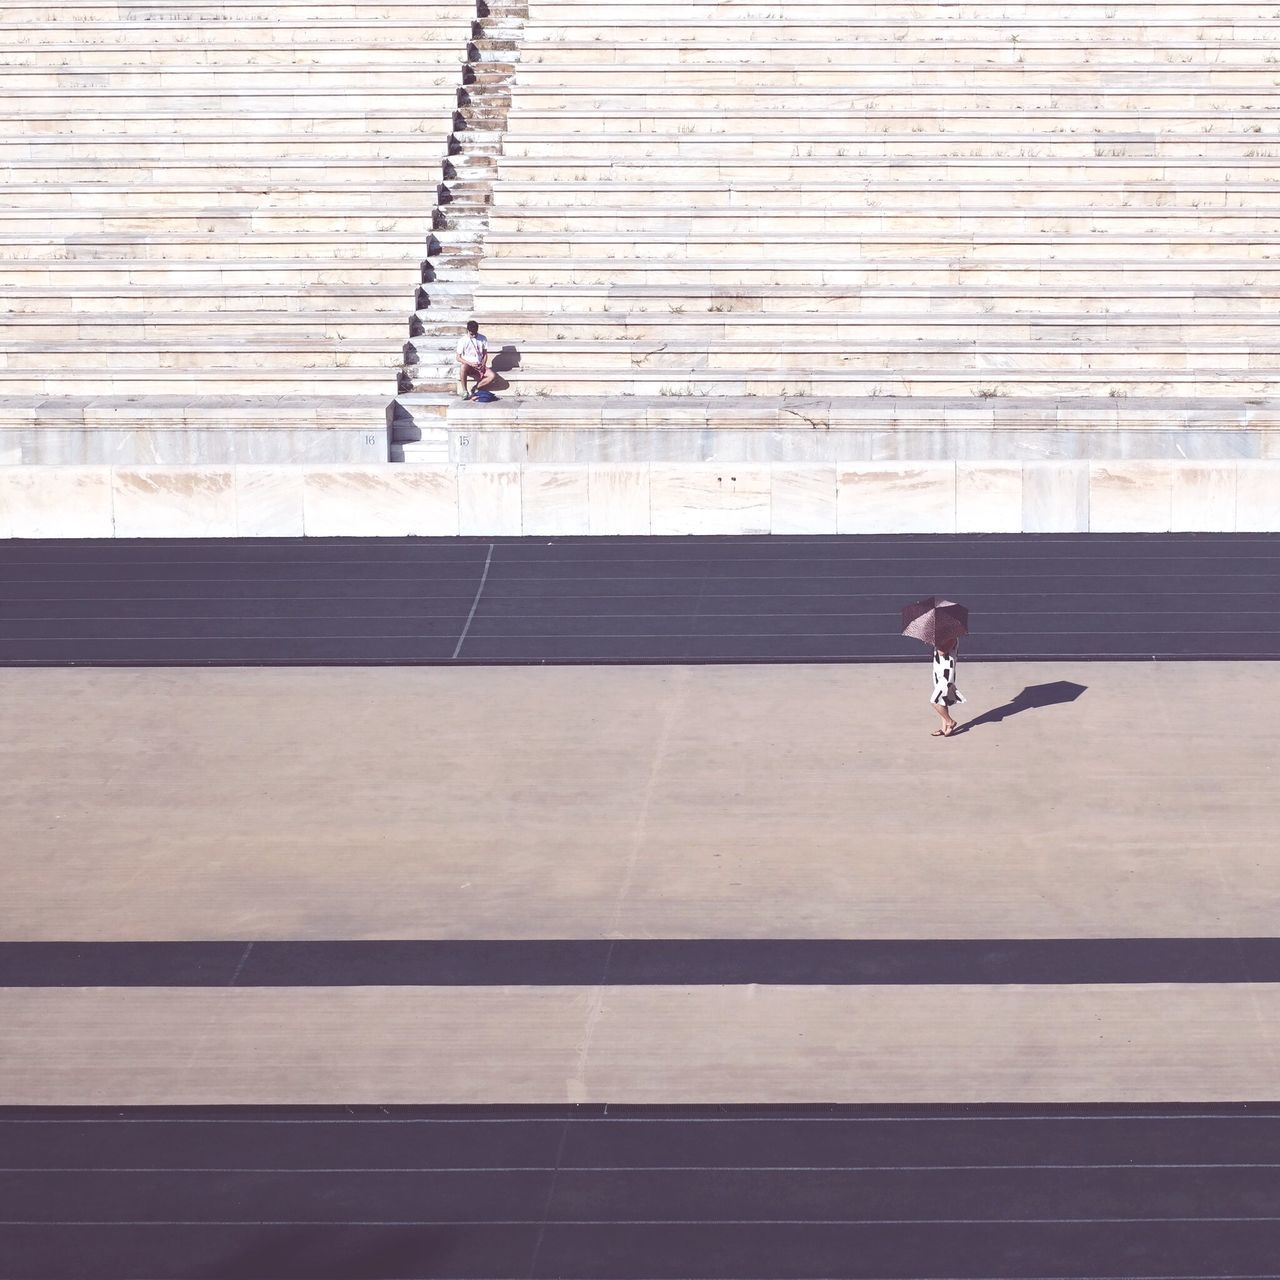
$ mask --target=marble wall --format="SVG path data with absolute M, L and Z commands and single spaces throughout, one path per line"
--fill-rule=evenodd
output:
M 1280 531 L 1280 460 L 1161 461 L 1144 461 L 680 464 L 655 463 L 225 466 L 0 466 L 0 537 L 483 536 L 1051 532 Z

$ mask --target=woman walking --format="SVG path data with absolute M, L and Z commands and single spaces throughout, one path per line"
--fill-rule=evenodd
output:
M 931 734 L 936 737 L 951 736 L 958 727 L 950 712 L 950 707 L 966 701 L 956 688 L 956 651 L 960 638 L 968 633 L 968 609 L 964 606 L 943 598 L 932 596 L 904 607 L 901 611 L 904 635 L 928 644 L 933 650 L 933 691 L 931 702 L 942 720 L 942 727 Z
M 933 685 L 932 704 L 942 719 L 942 727 L 934 731 L 931 736 L 949 736 L 957 729 L 957 723 L 950 714 L 950 707 L 965 700 L 956 687 L 956 657 L 958 638 L 934 648 L 932 665 Z

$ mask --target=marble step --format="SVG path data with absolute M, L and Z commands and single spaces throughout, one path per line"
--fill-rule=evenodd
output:
M 382 342 L 379 337 L 326 338 L 306 332 L 290 336 L 289 332 L 264 333 L 260 330 L 244 336 L 219 337 L 193 332 L 169 334 L 161 341 L 144 338 L 111 336 L 96 339 L 92 348 L 70 336 L 49 336 L 33 339 L 17 339 L 7 345 L 1 367 L 9 372 L 40 371 L 52 366 L 103 363 L 120 372 L 185 369 L 195 372 L 231 368 L 242 354 L 257 371 L 338 368 L 390 368 L 402 359 L 404 340 L 391 344 Z M 75 357 L 67 360 L 49 360 L 50 356 Z
M 1180 316 L 1231 313 L 1244 316 L 1273 316 L 1280 304 L 1280 281 L 1271 276 L 1257 284 L 1228 283 L 1218 275 L 1201 282 L 1188 278 L 1171 283 L 1133 283 L 1118 277 L 1089 282 L 1002 284 L 997 290 L 976 281 L 959 284 L 915 284 L 899 281 L 884 285 L 867 285 L 853 290 L 841 285 L 815 284 L 799 287 L 774 282 L 714 284 L 649 284 L 618 281 L 559 287 L 550 295 L 542 285 L 517 286 L 505 281 L 482 282 L 473 299 L 477 315 L 518 312 L 554 321 L 558 315 L 651 315 L 661 319 L 698 315 L 755 315 L 775 317 L 781 323 L 804 313 L 823 315 L 832 310 L 882 316 L 934 318 L 968 314 L 986 307 L 999 314 L 1022 314 L 1069 310 L 1080 317 L 1119 316 L 1166 311 Z
M 160 185 L 91 182 L 87 174 L 81 181 L 9 182 L 0 185 L 0 209 L 50 211 L 55 205 L 68 213 L 135 214 L 143 217 L 162 216 L 170 210 L 178 219 L 203 214 L 296 214 L 318 220 L 337 205 L 348 211 L 390 212 L 394 215 L 417 204 L 417 214 L 425 221 L 430 217 L 429 192 L 425 202 L 423 179 L 389 172 L 376 182 L 347 183 L 327 169 L 318 177 L 304 181 L 281 179 L 271 184 L 269 189 L 225 172 L 222 181 L 191 181 L 185 177 Z
M 855 37 L 844 44 L 830 40 L 743 41 L 702 39 L 684 41 L 625 41 L 612 37 L 594 42 L 540 41 L 526 38 L 521 49 L 522 80 L 549 71 L 563 73 L 569 83 L 584 83 L 583 77 L 622 68 L 631 79 L 682 73 L 738 75 L 747 67 L 777 84 L 785 74 L 819 76 L 834 69 L 887 73 L 891 69 L 976 69 L 986 74 L 1023 71 L 1040 74 L 1067 69 L 1075 76 L 1097 71 L 1124 73 L 1134 68 L 1184 71 L 1191 64 L 1218 74 L 1238 70 L 1258 73 L 1266 67 L 1267 47 L 1265 38 L 1217 41 L 1150 39 L 1109 40 L 1104 37 L 1077 40 L 931 39 L 869 40 Z M 10 51 L 40 47 L 16 45 Z
M 418 245 L 426 245 L 431 229 L 421 210 L 404 207 L 387 210 L 327 208 L 305 211 L 274 211 L 243 207 L 205 210 L 158 208 L 96 213 L 69 208 L 0 208 L 0 235 L 39 235 L 50 244 L 61 244 L 71 237 L 122 235 L 147 236 L 156 233 L 191 237 L 195 234 L 243 238 L 265 234 L 313 237 L 321 226 L 325 235 L 342 234 L 366 239 L 376 233 L 416 236 Z
M 628 62 L 625 77 L 630 90 L 644 86 L 654 93 L 666 88 L 701 91 L 731 89 L 759 90 L 780 87 L 847 88 L 853 79 L 862 93 L 893 87 L 1002 86 L 1026 92 L 1065 80 L 1080 89 L 1104 86 L 1112 95 L 1131 85 L 1158 83 L 1166 92 L 1176 88 L 1204 90 L 1213 85 L 1269 90 L 1275 87 L 1274 67 L 1266 62 L 1265 46 L 1242 50 L 1249 58 L 1229 56 L 1217 63 L 1211 48 L 1181 54 L 1171 50 L 1167 59 L 1151 56 L 1127 58 L 1111 49 L 1108 59 L 1084 62 L 1069 58 L 1054 59 L 1041 50 L 1018 63 L 1015 49 L 1008 58 L 957 59 L 953 50 L 941 46 L 930 59 L 923 50 L 918 60 L 896 62 L 856 48 L 788 66 L 708 59 L 700 50 L 691 50 L 687 62 Z M 570 65 L 521 61 L 520 86 L 562 89 L 568 86 L 602 89 L 618 83 L 618 67 L 607 65 Z
M 361 349 L 385 351 L 393 357 L 405 343 L 407 319 L 404 311 L 386 312 L 359 309 L 338 311 L 306 310 L 304 323 L 281 323 L 281 313 L 263 310 L 228 310 L 190 315 L 159 312 L 130 312 L 115 308 L 98 313 L 60 312 L 42 315 L 26 315 L 0 311 L 0 340 L 6 343 L 40 340 L 76 341 L 86 351 L 84 344 L 111 341 L 147 342 L 166 348 L 187 339 L 211 343 L 238 344 L 242 341 L 279 343 L 290 335 L 314 343 L 355 342 Z M 453 336 L 461 326 L 456 323 L 447 330 Z
M 416 63 L 399 51 L 390 49 L 388 59 L 381 64 L 348 54 L 328 65 L 301 65 L 284 62 L 260 63 L 229 61 L 223 65 L 194 63 L 165 65 L 142 58 L 133 65 L 79 64 L 72 66 L 29 66 L 0 61 L 0 92 L 8 96 L 13 90 L 48 90 L 56 88 L 97 90 L 106 85 L 115 90 L 152 92 L 159 89 L 184 91 L 194 96 L 209 94 L 255 94 L 267 89 L 326 91 L 362 90 L 371 80 L 395 68 L 401 95 L 438 89 L 456 91 L 461 65 L 445 68 Z
M 1046 236 L 1107 237 L 1130 234 L 1176 240 L 1194 234 L 1205 236 L 1234 235 L 1274 241 L 1280 233 L 1280 209 L 1270 213 L 1253 208 L 1224 209 L 1168 208 L 1081 211 L 1069 208 L 1022 210 L 996 208 L 922 214 L 919 208 L 824 211 L 681 209 L 677 207 L 651 211 L 593 207 L 525 210 L 494 206 L 489 219 L 490 233 L 502 243 L 527 237 L 535 241 L 570 230 L 586 242 L 597 236 L 678 236 L 686 243 L 740 236 L 750 239 L 769 237 L 777 244 L 834 236 L 854 240 L 861 236 L 919 236 L 948 240 L 958 236 L 1039 240 Z M 4 212 L 0 210 L 0 229 L 6 225 Z
M 779 207 L 785 194 L 792 196 L 788 208 L 822 208 L 830 212 L 920 212 L 923 198 L 933 197 L 922 207 L 937 208 L 937 193 L 945 189 L 949 210 L 1005 208 L 1014 214 L 1048 208 L 1073 208 L 1080 216 L 1096 211 L 1119 212 L 1129 208 L 1146 211 L 1192 204 L 1201 209 L 1270 212 L 1280 207 L 1280 188 L 1276 183 L 1244 180 L 1228 184 L 1203 178 L 1133 182 L 1109 178 L 1104 182 L 1092 173 L 1087 184 L 1078 172 L 1068 179 L 949 179 L 945 181 L 905 180 L 884 172 L 860 181 L 826 181 L 811 177 L 793 184 L 748 179 L 619 183 L 597 178 L 572 183 L 504 178 L 500 187 L 503 213 L 536 212 L 548 207 L 573 212 L 602 208 L 628 212 L 678 211 L 682 216 L 714 211 L 728 217 L 730 210 L 764 214 Z
M 525 396 L 655 396 L 677 398 L 813 396 L 865 396 L 869 398 L 923 395 L 966 398 L 972 405 L 1004 397 L 1035 396 L 1057 397 L 1098 396 L 1121 399 L 1129 396 L 1230 397 L 1274 399 L 1280 394 L 1280 364 L 1279 360 L 1268 369 L 1223 373 L 1128 369 L 1122 373 L 1063 371 L 971 372 L 963 369 L 902 373 L 892 370 L 849 370 L 813 369 L 791 373 L 633 370 L 624 372 L 547 371 L 527 374 L 516 369 L 502 375 L 512 385 L 509 394 Z
M 612 4 L 606 25 L 594 14 L 568 19 L 549 18 L 540 12 L 539 24 L 529 26 L 525 44 L 528 49 L 546 43 L 578 45 L 621 37 L 627 48 L 637 42 L 698 44 L 709 48 L 723 43 L 798 42 L 809 44 L 852 41 L 891 42 L 915 32 L 943 42 L 981 39 L 1018 42 L 1050 39 L 1106 44 L 1116 41 L 1139 43 L 1148 38 L 1193 42 L 1220 41 L 1270 41 L 1274 29 L 1256 6 L 1239 5 L 1236 16 L 1221 16 L 1214 7 L 1171 17 L 1155 6 L 1123 18 L 1105 17 L 1105 11 L 1076 4 L 1021 14 L 954 17 L 955 5 L 937 5 L 929 16 L 902 17 L 863 16 L 872 6 L 851 6 L 842 13 L 822 18 L 793 16 L 794 6 L 789 3 L 786 12 L 769 17 L 720 18 L 716 10 L 689 5 L 679 17 L 669 20 L 650 16 L 615 17 Z
M 193 317 L 194 324 L 210 314 L 247 309 L 277 317 L 276 323 L 294 325 L 312 311 L 338 310 L 366 315 L 404 315 L 414 301 L 401 280 L 379 285 L 289 280 L 284 283 L 249 282 L 243 283 L 216 282 L 214 289 L 180 290 L 171 282 L 142 284 L 119 279 L 107 285 L 84 280 L 72 281 L 63 273 L 42 284 L 8 284 L 4 298 L 6 312 L 10 317 L 39 315 L 104 317 L 132 308 L 144 307 L 151 312 Z
M 468 45 L 468 61 L 479 66 L 490 64 L 498 64 L 508 69 L 512 68 L 516 60 L 517 46 L 518 42 L 515 38 L 499 36 L 483 36 L 471 39 Z
M 441 179 L 443 165 L 424 148 L 424 157 L 340 159 L 286 159 L 246 161 L 231 168 L 215 159 L 181 159 L 114 167 L 113 177 L 129 180 L 135 190 L 151 186 L 151 199 L 163 199 L 170 187 L 182 187 L 192 183 L 216 186 L 220 176 L 226 185 L 244 190 L 260 184 L 273 193 L 281 188 L 310 183 L 333 189 L 358 191 L 366 183 L 417 179 L 419 190 L 432 190 Z M 50 159 L 8 161 L 0 164 L 0 175 L 5 178 L 0 194 L 8 190 L 8 183 L 55 186 L 90 184 L 103 174 L 102 164 L 86 158 L 58 161 Z
M 1157 373 L 1252 374 L 1255 370 L 1280 378 L 1280 339 L 1261 335 L 1253 341 L 1187 343 L 1165 340 L 1075 342 L 943 339 L 813 338 L 806 342 L 789 341 L 781 333 L 775 342 L 741 339 L 692 341 L 655 339 L 648 343 L 587 341 L 523 342 L 509 352 L 519 362 L 508 375 L 513 382 L 555 373 L 590 375 L 601 373 L 667 373 L 695 379 L 705 372 L 718 375 L 793 374 L 801 375 L 887 372 L 907 376 L 919 373 L 962 372 L 1004 377 L 1055 372 L 1088 372 L 1121 378 L 1137 367 L 1149 378 Z M 410 357 L 428 377 L 446 376 L 454 366 L 450 351 L 441 353 L 439 340 L 409 340 Z M 10 355 L 9 366 L 40 349 L 38 344 L 19 344 Z
M 204 396 L 270 395 L 275 396 L 344 395 L 381 395 L 388 401 L 396 392 L 397 382 L 394 368 L 306 369 L 295 372 L 247 369 L 231 364 L 220 370 L 120 370 L 106 363 L 69 369 L 52 369 L 41 372 L 11 371 L 0 367 L 0 396 L 82 396 L 106 392 L 119 396 L 175 395 Z
M 442 92 L 434 102 L 421 100 L 412 108 L 339 111 L 306 106 L 290 111 L 256 112 L 226 104 L 217 110 L 207 106 L 195 110 L 160 106 L 150 110 L 122 111 L 63 104 L 58 108 L 9 109 L 6 116 L 19 128 L 25 140 L 32 143 L 66 136 L 86 144 L 101 138 L 106 146 L 134 137 L 144 141 L 224 139 L 233 132 L 246 139 L 349 138 L 365 146 L 371 139 L 396 138 L 406 143 L 428 138 L 441 149 L 450 131 L 453 94 Z
M 838 266 L 889 256 L 910 260 L 965 258 L 1003 250 L 1026 256 L 1029 247 L 1045 248 L 1048 258 L 1062 261 L 1111 256 L 1131 248 L 1135 259 L 1280 256 L 1275 247 L 1276 219 L 1240 214 L 1211 229 L 1185 218 L 1177 229 L 1117 227 L 1092 232 L 1016 231 L 1002 218 L 989 219 L 980 229 L 921 226 L 886 230 L 857 224 L 847 231 L 809 232 L 802 236 L 780 236 L 777 227 L 752 232 L 741 221 L 725 217 L 723 228 L 688 232 L 679 224 L 669 230 L 604 232 L 580 229 L 568 218 L 568 230 L 512 232 L 491 230 L 484 239 L 495 270 L 509 259 L 534 256 L 559 265 L 588 248 L 593 257 L 634 265 L 659 260 L 684 268 L 715 264 L 726 256 L 758 265 L 760 260 L 809 264 L 829 258 Z M 239 227 L 223 234 L 208 227 L 209 214 L 173 219 L 159 213 L 148 225 L 121 231 L 75 232 L 64 227 L 75 215 L 39 215 L 44 225 L 23 231 L 12 228 L 9 214 L 0 210 L 0 259 L 23 259 L 92 256 L 120 257 L 119 249 L 143 259 L 280 257 L 280 246 L 296 249 L 300 257 L 403 254 L 416 259 L 471 256 L 480 240 L 473 232 L 421 228 L 330 230 L 317 219 L 301 218 L 304 230 Z M 381 215 L 364 214 L 363 221 L 374 221 Z
M 1149 313 L 1085 315 L 1075 312 L 986 313 L 977 306 L 948 315 L 839 312 L 792 313 L 785 316 L 743 313 L 615 313 L 547 314 L 539 312 L 486 312 L 482 323 L 494 346 L 534 344 L 559 350 L 559 342 L 620 342 L 652 345 L 675 342 L 701 348 L 709 344 L 752 342 L 782 349 L 818 341 L 831 344 L 879 342 L 902 343 L 964 341 L 981 346 L 1009 342 L 1078 345 L 1124 343 L 1136 349 L 1223 343 L 1263 344 L 1278 341 L 1273 320 L 1265 314 L 1242 315 L 1229 311 L 1184 315 L 1172 299 L 1168 309 Z M 435 319 L 429 311 L 414 319 L 423 339 L 456 339 L 459 324 Z
M 627 398 L 626 417 L 651 432 L 744 429 L 771 433 L 778 430 L 935 431 L 941 429 L 984 435 L 989 430 L 1058 431 L 1093 433 L 1164 431 L 1191 428 L 1200 435 L 1245 430 L 1273 432 L 1280 426 L 1280 403 L 1245 403 L 1227 397 L 1101 397 L 1082 395 L 1066 399 L 1040 396 L 996 397 L 980 399 L 926 395 L 901 396 L 673 397 L 638 395 Z M 454 403 L 446 409 L 449 427 L 464 430 L 481 423 L 487 429 L 510 429 L 591 431 L 616 425 L 620 408 L 612 396 L 503 397 L 485 408 L 479 421 L 476 406 Z M 398 395 L 396 414 L 411 422 L 419 415 L 418 395 Z
M 90 0 L 65 0 L 54 9 L 35 0 L 6 0 L 0 7 L 0 21 L 11 23 L 38 22 L 70 31 L 81 25 L 127 20 L 139 26 L 156 22 L 220 25 L 228 21 L 327 20 L 371 21 L 376 20 L 424 20 L 436 25 L 471 21 L 475 14 L 474 0 L 424 0 L 412 3 L 407 0 L 222 0 Z
M 618 107 L 597 110 L 547 109 L 525 106 L 518 96 L 510 113 L 510 127 L 516 135 L 649 139 L 660 136 L 678 140 L 723 135 L 772 136 L 782 129 L 788 135 L 831 135 L 844 126 L 863 135 L 1014 135 L 1022 133 L 1055 137 L 1102 136 L 1120 132 L 1157 138 L 1257 132 L 1272 137 L 1280 130 L 1280 102 L 1267 100 L 1251 110 L 1223 111 L 1156 109 L 1141 107 L 1084 110 L 1037 105 L 1025 110 L 984 108 L 846 107 L 840 110 L 821 109 L 815 102 L 791 107 L 781 117 L 777 108 L 711 104 L 691 121 L 687 111 Z
M 441 164 L 448 151 L 448 133 L 432 134 L 304 135 L 272 137 L 183 136 L 149 137 L 142 135 L 83 136 L 67 135 L 17 139 L 0 139 L 0 167 L 14 161 L 28 160 L 70 164 L 96 162 L 118 171 L 141 168 L 159 169 L 172 161 L 216 163 L 232 173 L 273 161 L 314 163 L 331 160 L 359 164 L 404 162 L 419 166 Z
M 1112 284 L 1158 285 L 1210 288 L 1233 281 L 1241 286 L 1280 282 L 1280 260 L 1186 259 L 1150 262 L 1127 257 L 1066 262 L 1033 257 L 1017 259 L 998 254 L 993 261 L 968 260 L 961 262 L 879 259 L 856 263 L 790 260 L 784 266 L 768 261 L 721 259 L 691 263 L 640 261 L 580 256 L 558 263 L 539 258 L 486 259 L 481 266 L 481 289 L 594 285 L 718 286 L 725 288 L 753 285 L 763 288 L 785 285 L 800 287 L 839 286 L 848 289 L 886 284 L 945 285 L 961 282 L 998 290 L 1011 285 Z M 26 271 L 52 270 L 57 264 L 30 265 Z
M 369 84 L 331 87 L 287 83 L 277 87 L 262 87 L 251 82 L 219 89 L 160 86 L 122 88 L 108 84 L 69 86 L 56 77 L 45 83 L 23 88 L 5 84 L 7 106 L 18 114 L 49 113 L 51 118 L 111 117 L 129 113 L 155 117 L 157 130 L 163 130 L 167 121 L 220 115 L 254 121 L 259 117 L 312 122 L 338 112 L 385 112 L 395 115 L 406 110 L 404 91 Z M 416 87 L 409 111 L 422 124 L 455 107 L 461 88 L 450 77 L 442 76 L 437 84 Z
M 455 33 L 464 44 L 471 36 L 474 7 L 468 4 L 434 6 L 423 4 L 411 16 L 343 17 L 315 14 L 304 17 L 288 14 L 286 9 L 275 15 L 241 16 L 228 13 L 204 22 L 180 16 L 174 7 L 137 18 L 101 18 L 93 20 L 51 22 L 15 19 L 0 5 L 0 47 L 14 43 L 95 45 L 136 40 L 142 31 L 161 48 L 173 43 L 233 42 L 306 44 L 319 42 L 358 45 L 385 39 L 422 39 L 428 47 L 445 46 Z
M 139 42 L 135 28 L 121 33 L 119 44 L 83 42 L 68 38 L 58 43 L 32 44 L 0 42 L 0 65 L 9 73 L 39 69 L 51 73 L 92 70 L 113 75 L 120 70 L 140 67 L 176 72 L 194 67 L 233 70 L 241 74 L 281 68 L 297 73 L 324 66 L 360 66 L 369 71 L 381 67 L 404 67 L 410 78 L 423 66 L 460 68 L 465 59 L 465 39 L 420 40 L 404 33 L 380 43 L 275 42 L 269 34 L 254 40 L 217 36 L 198 42 L 149 38 Z
M 1078 188 L 1101 184 L 1145 184 L 1166 182 L 1181 190 L 1187 185 L 1226 188 L 1237 182 L 1262 185 L 1280 183 L 1280 157 L 1122 158 L 1099 157 L 1073 160 L 1055 157 L 860 157 L 842 161 L 838 159 L 749 157 L 726 159 L 678 157 L 612 160 L 601 156 L 564 157 L 551 159 L 502 156 L 496 164 L 504 192 L 511 182 L 560 183 L 569 191 L 578 183 L 610 181 L 615 191 L 631 184 L 645 187 L 652 194 L 662 189 L 664 174 L 671 186 L 697 182 L 709 186 L 766 181 L 799 189 L 797 195 L 806 195 L 808 185 L 840 176 L 888 186 L 927 183 L 934 191 L 972 183 L 1073 184 Z M 15 174 L 38 162 L 16 161 L 11 163 Z
M 246 235 L 166 232 L 148 234 L 105 233 L 60 237 L 0 232 L 0 263 L 13 264 L 59 261 L 83 263 L 94 270 L 99 260 L 118 261 L 129 260 L 140 264 L 173 263 L 199 263 L 205 271 L 217 264 L 241 264 L 247 268 L 261 260 L 277 261 L 286 256 L 327 268 L 335 260 L 403 261 L 407 270 L 429 257 L 428 235 L 420 230 L 403 232 L 283 232 L 253 231 Z
M 1272 109 L 1280 102 L 1280 90 L 1273 84 L 1249 82 L 1210 85 L 1202 81 L 1173 85 L 1163 78 L 1119 77 L 1084 85 L 1065 73 L 1056 82 L 977 84 L 960 75 L 952 83 L 881 83 L 872 87 L 862 78 L 822 86 L 754 83 L 736 86 L 718 85 L 712 95 L 698 85 L 684 86 L 678 82 L 659 85 L 617 77 L 606 87 L 598 85 L 573 86 L 550 78 L 539 84 L 521 83 L 516 101 L 520 110 L 548 112 L 605 110 L 644 111 L 654 109 L 716 116 L 745 110 L 790 112 L 820 109 L 835 116 L 884 111 L 982 110 L 986 107 L 1006 111 L 1144 111 L 1235 112 Z
M 148 16 L 179 17 L 187 21 L 218 20 L 250 13 L 268 17 L 280 12 L 299 17 L 415 16 L 425 12 L 441 15 L 464 8 L 436 0 L 410 5 L 404 0 L 282 0 L 278 5 L 259 0 L 185 0 L 179 9 L 169 0 L 67 0 L 55 10 L 42 10 L 36 0 L 7 0 L 0 8 L 6 20 L 20 20 L 22 15 L 48 13 L 50 21 L 66 23 L 100 17 L 111 21 L 128 12 L 143 22 Z M 1052 18 L 1062 7 L 1051 0 L 959 0 L 943 3 L 922 3 L 916 0 L 788 0 L 785 11 L 770 0 L 715 0 L 716 20 L 775 20 L 781 16 L 798 21 L 822 20 L 837 24 L 844 17 L 880 16 L 908 21 L 938 17 L 987 19 L 1040 13 Z M 609 20 L 681 21 L 698 11 L 690 3 L 673 0 L 610 0 Z M 1160 5 L 1160 14 L 1196 17 L 1208 14 L 1225 19 L 1231 15 L 1256 16 L 1258 5 L 1237 0 L 1171 0 Z M 539 0 L 533 11 L 539 25 L 599 19 L 600 6 L 590 0 Z M 1140 17 L 1151 14 L 1152 6 L 1132 0 L 1073 0 L 1073 13 Z M 528 14 L 528 6 L 505 6 L 493 0 L 484 6 L 501 21 L 508 14 Z M 474 17 L 476 8 L 467 4 L 465 11 Z
M 286 259 L 266 259 L 251 261 L 150 261 L 122 258 L 93 260 L 91 266 L 82 261 L 13 261 L 5 266 L 7 289 L 24 285 L 57 285 L 70 291 L 80 281 L 104 284 L 117 280 L 128 285 L 165 285 L 173 290 L 221 291 L 227 286 L 290 284 L 300 287 L 312 284 L 385 284 L 411 288 L 420 271 L 412 259 L 363 259 L 357 262 Z
M 489 233 L 486 239 L 486 270 L 503 271 L 509 263 L 526 270 L 533 259 L 556 269 L 588 260 L 614 264 L 619 270 L 720 271 L 726 258 L 737 268 L 756 270 L 773 263 L 781 274 L 796 268 L 809 271 L 822 262 L 839 269 L 900 258 L 902 270 L 917 262 L 932 269 L 944 262 L 996 262 L 1010 258 L 1035 259 L 1067 268 L 1082 263 L 1152 267 L 1167 258 L 1197 270 L 1217 261 L 1257 264 L 1280 259 L 1274 225 L 1258 233 L 1217 234 L 1193 228 L 1185 231 L 1119 232 L 1097 235 L 1016 233 L 999 229 L 983 233 L 932 233 L 928 226 L 914 232 L 813 233 L 791 238 L 780 236 L 775 229 L 763 232 L 600 232 L 572 227 L 557 232 Z
M 121 394 L 91 394 L 84 395 L 0 394 L 0 426 L 74 427 L 147 426 L 159 423 L 199 427 L 278 427 L 285 432 L 299 425 L 347 427 L 383 422 L 390 397 L 365 394 L 310 394 L 286 401 L 276 394 L 228 394 L 216 398 L 179 392 L 134 398 Z
M 715 14 L 718 19 L 753 21 L 767 20 L 814 21 L 836 24 L 849 17 L 890 20 L 910 24 L 926 20 L 1015 20 L 1039 14 L 1050 20 L 1063 12 L 1063 5 L 1056 0 L 958 0 L 954 3 L 921 3 L 917 0 L 884 0 L 856 4 L 845 0 L 787 0 L 785 8 L 762 0 L 717 0 Z M 1167 18 L 1255 21 L 1258 16 L 1258 5 L 1235 0 L 1162 1 L 1157 11 L 1151 4 L 1132 0 L 1072 0 L 1070 12 L 1102 21 L 1140 20 L 1155 13 Z M 609 22 L 638 20 L 676 24 L 688 20 L 694 8 L 682 0 L 609 0 Z M 541 0 L 536 9 L 538 24 L 544 28 L 556 23 L 599 20 L 600 8 L 590 0 Z
M 1088 164 L 1098 158 L 1141 160 L 1162 158 L 1201 159 L 1216 165 L 1240 160 L 1280 158 L 1280 133 L 1203 133 L 1197 136 L 1123 132 L 1068 136 L 1042 133 L 1029 122 L 1022 131 L 1002 134 L 934 133 L 896 134 L 874 133 L 823 134 L 777 127 L 770 136 L 672 134 L 538 134 L 514 131 L 506 137 L 503 155 L 509 163 L 521 158 L 542 158 L 573 166 L 581 159 L 610 158 L 610 163 L 703 158 L 710 161 L 818 158 L 830 164 L 867 159 L 1000 159 L 1073 160 Z M 44 147 L 52 154 L 61 140 L 4 146 L 0 155 L 39 155 Z M 297 139 L 275 144 L 282 153 L 287 146 L 318 150 L 322 141 Z M 252 155 L 266 143 L 245 144 L 247 155 Z

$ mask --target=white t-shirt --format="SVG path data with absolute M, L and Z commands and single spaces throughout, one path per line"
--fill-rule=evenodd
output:
M 459 341 L 456 351 L 458 359 L 462 362 L 475 367 L 481 367 L 485 364 L 487 356 L 487 340 L 483 334 L 472 335 L 468 334 Z

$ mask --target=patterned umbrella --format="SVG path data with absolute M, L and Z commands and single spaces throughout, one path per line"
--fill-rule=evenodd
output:
M 901 612 L 903 627 L 902 634 L 919 640 L 933 647 L 947 645 L 968 634 L 968 608 L 954 602 L 937 597 L 929 597 L 904 607 Z

